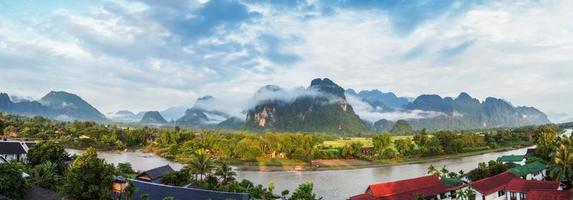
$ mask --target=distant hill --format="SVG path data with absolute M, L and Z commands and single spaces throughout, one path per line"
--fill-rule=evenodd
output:
M 215 109 L 216 105 L 215 97 L 211 96 L 203 96 L 205 97 L 198 98 L 192 108 L 186 110 L 184 115 L 180 118 L 175 121 L 176 125 L 195 127 L 211 127 L 223 122 L 230 118 L 229 114 Z
M 371 106 L 376 110 L 383 112 L 387 112 L 397 110 L 408 104 L 409 102 L 408 98 L 404 97 L 397 97 L 393 92 L 384 93 L 376 89 L 372 90 L 364 90 L 357 93 L 354 89 L 347 89 L 344 93 L 348 96 L 352 95 L 367 103 Z
M 145 112 L 141 120 L 140 119 L 140 123 L 145 124 L 166 124 L 168 123 L 158 111 L 147 111 L 149 112 Z
M 160 111 L 160 114 L 168 121 L 174 121 L 184 116 L 185 112 L 187 109 L 186 107 L 180 106 L 172 106 L 174 107 L 170 107 L 162 111 Z
M 339 133 L 358 133 L 368 131 L 368 128 L 354 112 L 352 106 L 348 104 L 344 93 L 344 89 L 326 77 L 325 79 L 314 79 L 308 88 L 288 92 L 277 86 L 266 86 L 260 89 L 253 98 L 255 106 L 249 109 L 247 113 L 246 122 L 247 127 L 259 129 L 264 129 L 278 131 L 321 131 Z
M 491 97 L 488 97 L 483 103 L 467 94 L 463 92 L 454 99 L 450 97 L 443 98 L 437 95 L 421 95 L 412 102 L 403 108 L 411 110 L 434 111 L 442 114 L 438 116 L 429 118 L 409 119 L 408 121 L 414 128 L 445 129 L 473 129 L 503 127 L 513 127 L 551 123 L 544 113 L 533 107 L 516 107 L 504 100 Z
M 38 101 L 28 100 L 20 100 L 16 102 L 11 101 L 10 97 L 5 93 L 0 93 L 0 112 L 4 112 L 24 115 L 29 116 L 34 116 L 36 115 L 54 118 L 61 120 L 70 121 L 68 120 L 96 121 L 101 122 L 108 121 L 104 115 L 95 108 L 80 97 L 74 94 L 61 91 L 51 91 Z
M 135 116 L 137 115 L 132 112 L 127 110 L 122 110 L 114 113 L 108 114 L 108 118 L 115 122 L 120 122 L 125 123 L 136 122 L 140 121 L 142 116 L 141 117 Z

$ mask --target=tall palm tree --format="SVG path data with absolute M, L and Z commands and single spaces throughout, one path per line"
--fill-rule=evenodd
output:
M 189 162 L 187 167 L 188 167 L 191 174 L 196 176 L 197 174 L 199 177 L 199 181 L 203 181 L 204 178 L 207 174 L 211 174 L 214 168 L 214 164 L 212 158 L 204 151 L 198 151 L 195 155 Z
M 221 184 L 223 185 L 227 185 L 227 184 L 236 180 L 236 178 L 235 178 L 237 174 L 232 169 L 226 162 L 222 162 L 219 166 L 215 171 L 214 175 L 220 178 L 221 180 Z
M 571 186 L 571 176 L 573 175 L 572 171 L 573 163 L 573 155 L 571 147 L 570 142 L 562 142 L 556 150 L 552 160 L 550 174 L 551 177 L 556 180 L 562 181 L 567 184 L 568 188 Z

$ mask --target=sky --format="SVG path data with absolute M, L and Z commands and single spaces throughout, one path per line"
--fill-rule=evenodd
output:
M 462 1 L 440 0 L 388 0 L 384 1 L 368 0 L 176 0 L 86 1 L 64 0 L 43 1 L 37 0 L 0 1 L 0 91 L 23 97 L 39 98 L 52 90 L 61 90 L 78 94 L 103 112 L 122 110 L 161 110 L 171 106 L 191 106 L 198 97 L 209 95 L 222 99 L 248 99 L 261 86 L 272 84 L 288 88 L 307 86 L 313 78 L 328 77 L 343 87 L 357 89 L 375 89 L 413 98 L 421 94 L 438 94 L 444 96 L 457 96 L 461 91 L 483 100 L 489 96 L 503 98 L 517 105 L 535 106 L 545 112 L 573 114 L 573 86 L 573 1 L 543 1 L 529 0 L 501 1 L 471 0 Z

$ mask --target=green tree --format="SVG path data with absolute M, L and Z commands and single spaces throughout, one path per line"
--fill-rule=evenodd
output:
M 214 175 L 220 179 L 222 185 L 226 185 L 236 180 L 236 175 L 237 175 L 227 163 L 223 162 L 216 168 Z
M 407 138 L 403 139 L 398 139 L 394 141 L 394 145 L 399 153 L 406 156 L 411 154 L 413 150 L 414 146 L 414 145 L 411 139 L 410 138 Z
M 555 130 L 548 126 L 542 126 L 536 129 L 535 142 L 537 146 L 537 156 L 547 161 L 550 161 L 552 152 L 555 152 L 557 138 L 557 134 Z
M 203 181 L 204 177 L 209 174 L 211 174 L 214 168 L 214 163 L 211 157 L 203 150 L 199 150 L 190 161 L 186 167 L 188 167 L 191 174 L 199 177 L 198 179 L 200 182 Z
M 190 176 L 188 172 L 184 170 L 179 171 L 173 172 L 165 175 L 162 179 L 162 183 L 168 185 L 178 186 L 182 186 L 188 184 L 190 180 Z
M 55 190 L 56 187 L 61 185 L 62 181 L 62 177 L 61 175 L 57 173 L 58 167 L 57 165 L 49 161 L 44 162 L 44 163 L 37 165 L 33 168 L 32 169 L 30 173 L 30 182 L 34 185 L 48 189 Z
M 380 134 L 373 137 L 372 140 L 374 148 L 378 153 L 382 153 L 384 149 L 385 149 L 391 145 L 392 143 L 391 135 L 384 133 L 385 134 Z
M 305 182 L 305 183 L 300 184 L 295 190 L 289 200 L 313 200 L 322 199 L 315 196 L 317 196 L 313 191 L 313 183 L 309 182 Z
M 17 199 L 15 200 L 23 199 L 24 194 L 27 189 L 26 180 L 22 176 L 22 172 L 10 164 L 8 163 L 0 163 L 0 194 L 4 195 L 12 199 Z
M 113 166 L 107 163 L 102 159 L 97 158 L 97 153 L 95 149 L 90 147 L 81 155 L 76 158 L 65 177 L 64 192 L 70 197 L 77 200 L 90 199 L 109 199 L 111 188 L 110 186 L 113 180 L 113 175 L 115 170 Z
M 56 172 L 61 175 L 63 175 L 67 167 L 66 162 L 71 159 L 68 154 L 64 148 L 61 144 L 49 141 L 44 141 L 38 143 L 30 148 L 27 154 L 28 165 L 32 167 L 49 161 L 56 166 Z
M 258 139 L 250 138 L 245 138 L 238 142 L 236 149 L 237 153 L 237 154 L 241 159 L 248 160 L 255 160 L 258 156 L 262 155 L 262 151 L 260 147 L 261 145 L 259 140 Z
M 573 173 L 573 156 L 572 149 L 569 142 L 563 142 L 557 149 L 550 164 L 550 175 L 553 179 L 565 182 L 568 186 L 571 186 L 571 180 Z
M 130 163 L 128 162 L 124 162 L 126 163 L 118 163 L 117 167 L 117 171 L 122 174 L 134 174 L 135 172 L 132 167 Z

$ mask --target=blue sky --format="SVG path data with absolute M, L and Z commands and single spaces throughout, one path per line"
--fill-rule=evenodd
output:
M 199 96 L 212 95 L 227 99 L 247 99 L 260 87 L 267 84 L 275 84 L 287 87 L 306 86 L 314 77 L 328 77 L 345 87 L 360 89 L 377 89 L 394 92 L 403 96 L 415 96 L 426 93 L 453 95 L 465 91 L 478 98 L 493 96 L 507 99 L 517 105 L 531 105 L 548 112 L 573 113 L 569 99 L 573 98 L 573 55 L 573 13 L 573 3 L 566 1 L 537 1 L 517 0 L 513 1 L 389 0 L 385 1 L 367 0 L 210 0 L 123 1 L 117 0 L 93 1 L 46 1 L 0 1 L 0 90 L 15 95 L 37 98 L 51 90 L 64 90 L 79 94 L 104 112 L 126 109 L 135 110 L 159 110 L 176 105 L 190 106 Z

